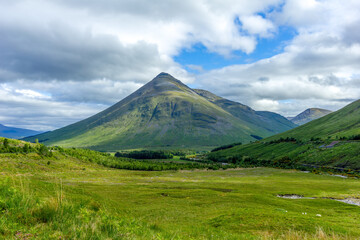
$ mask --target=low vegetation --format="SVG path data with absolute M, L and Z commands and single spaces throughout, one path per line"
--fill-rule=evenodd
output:
M 14 187 L 9 179 L 2 179 L 0 182 L 0 208 L 1 212 L 0 223 L 0 237 L 7 239 L 111 239 L 131 239 L 144 236 L 155 237 L 157 233 L 152 233 L 151 228 L 131 218 L 125 218 L 102 209 L 98 202 L 88 199 L 81 201 L 72 201 L 65 197 L 61 184 L 54 196 L 46 198 L 41 198 L 37 196 L 28 188 L 21 186 Z M 23 182 L 18 183 L 23 185 Z
M 244 167 L 250 167 L 261 166 L 291 169 L 296 169 L 306 171 L 311 171 L 316 173 L 320 172 L 324 172 L 332 174 L 339 173 L 350 176 L 360 176 L 360 164 L 359 160 L 360 152 L 360 141 L 334 141 L 327 139 L 314 138 L 309 141 L 300 140 L 290 137 L 270 140 L 266 140 L 227 149 L 222 151 L 214 152 L 208 154 L 208 160 L 216 162 L 226 162 L 235 164 Z
M 158 151 L 144 150 L 140 150 L 142 151 L 137 151 L 121 152 L 117 152 L 115 153 L 115 157 L 123 157 L 137 159 L 172 159 L 173 157 L 173 155 L 171 153 L 163 151 Z
M 214 171 L 210 170 L 194 171 L 134 171 L 108 168 L 81 158 L 61 155 L 54 151 L 52 158 L 33 153 L 27 155 L 12 153 L 0 153 L 0 206 L 2 213 L 0 217 L 0 238 L 8 239 L 234 239 L 356 239 L 360 237 L 358 225 L 359 207 L 335 201 L 328 198 L 359 198 L 360 185 L 358 180 L 324 176 L 290 170 L 282 170 L 266 168 L 255 168 Z M 297 194 L 318 199 L 283 199 L 276 196 L 286 194 Z
M 242 143 L 241 142 L 237 143 L 229 144 L 218 147 L 211 150 L 211 152 L 215 152 L 217 151 L 226 149 L 231 148 L 235 146 L 242 145 Z
M 181 159 L 187 161 L 179 161 L 175 159 L 172 161 L 153 161 L 152 158 L 160 157 L 156 159 L 169 159 L 172 154 L 159 151 L 146 151 L 148 150 L 130 152 L 123 155 L 128 157 L 145 158 L 143 159 L 136 159 L 121 157 L 116 153 L 117 157 L 112 156 L 108 153 L 99 152 L 87 149 L 69 148 L 63 148 L 58 146 L 50 147 L 49 148 L 42 144 L 38 143 L 29 143 L 21 141 L 4 138 L 0 138 L 0 153 L 6 153 L 10 154 L 12 153 L 21 154 L 17 157 L 38 158 L 42 158 L 46 157 L 50 160 L 56 160 L 56 159 L 69 157 L 82 160 L 83 161 L 94 163 L 111 168 L 133 170 L 152 171 L 175 170 L 207 169 L 213 169 L 211 170 L 234 168 L 239 167 L 234 164 L 229 164 L 215 163 L 211 161 L 192 161 L 184 156 L 182 155 Z
M 360 134 L 356 134 L 358 135 L 352 135 L 347 137 L 345 136 L 338 138 L 341 140 L 360 140 Z
M 49 149 L 49 148 L 42 144 L 32 144 L 16 140 L 14 140 L 6 138 L 0 138 L 0 149 L 0 153 L 21 153 L 25 154 L 32 153 L 37 153 L 43 156 L 47 156 L 51 157 L 52 153 Z

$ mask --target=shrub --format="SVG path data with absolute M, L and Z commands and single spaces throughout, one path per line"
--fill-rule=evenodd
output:
M 215 152 L 217 151 L 226 149 L 231 148 L 235 146 L 242 145 L 242 143 L 240 142 L 236 143 L 234 143 L 225 145 L 212 149 L 211 152 Z
M 164 151 L 157 151 L 144 150 L 140 151 L 136 151 L 126 152 L 120 153 L 122 152 L 116 152 L 115 157 L 123 157 L 137 159 L 169 159 L 173 158 L 173 155 Z

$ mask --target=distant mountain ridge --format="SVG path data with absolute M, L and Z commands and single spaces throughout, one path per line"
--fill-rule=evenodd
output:
M 307 109 L 296 116 L 294 117 L 289 117 L 288 119 L 292 121 L 294 123 L 298 125 L 302 125 L 311 121 L 322 117 L 327 115 L 328 114 L 332 113 L 332 111 L 324 109 L 318 108 L 311 108 Z
M 18 139 L 30 136 L 36 135 L 41 133 L 40 131 L 36 131 L 27 129 L 17 128 L 5 126 L 1 124 L 0 125 L 0 135 L 1 137 Z
M 276 113 L 265 111 L 256 111 L 247 106 L 240 103 L 229 100 L 218 96 L 208 91 L 200 89 L 194 89 L 195 92 L 204 97 L 209 101 L 215 104 L 230 113 L 234 116 L 247 122 L 250 122 L 254 124 L 259 125 L 268 130 L 275 133 L 283 132 L 284 127 L 288 127 L 289 129 L 294 128 L 294 124 L 286 119 L 286 118 Z M 276 119 L 276 121 L 272 120 Z
M 122 149 L 165 147 L 176 148 L 187 148 L 210 147 L 235 142 L 249 142 L 281 132 L 288 130 L 297 126 L 279 114 L 268 112 L 257 112 L 247 106 L 217 96 L 205 90 L 192 89 L 170 75 L 166 73 L 161 73 L 151 81 L 124 99 L 105 110 L 91 117 L 71 125 L 33 137 L 24 139 L 28 141 L 34 141 L 37 137 L 41 143 L 49 145 L 57 145 L 69 147 L 84 147 L 104 151 L 116 151 Z

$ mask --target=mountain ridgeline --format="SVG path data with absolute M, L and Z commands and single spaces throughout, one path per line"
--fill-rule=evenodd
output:
M 194 149 L 207 148 L 235 142 L 241 142 L 245 143 L 266 137 L 294 128 L 295 124 L 280 115 L 270 112 L 261 112 L 255 111 L 249 107 L 217 96 L 205 90 L 192 89 L 170 75 L 166 73 L 161 73 L 151 81 L 124 99 L 100 113 L 71 125 L 49 132 L 25 139 L 29 141 L 37 140 L 47 145 L 56 145 L 68 147 L 81 147 L 104 151 L 115 151 L 123 149 L 148 148 L 190 148 Z
M 287 118 L 290 120 L 294 123 L 298 125 L 302 125 L 311 121 L 322 117 L 328 115 L 326 114 L 330 114 L 332 111 L 324 109 L 316 108 L 310 108 L 308 109 L 307 109 L 296 116 L 292 118 Z
M 0 124 L 0 135 L 1 137 L 18 139 L 30 136 L 36 135 L 41 133 L 42 132 L 27 129 L 10 127 Z

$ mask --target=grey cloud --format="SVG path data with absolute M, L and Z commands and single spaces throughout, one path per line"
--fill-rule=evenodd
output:
M 81 9 L 85 9 L 90 12 L 97 14 L 114 15 L 121 13 L 137 15 L 141 17 L 145 17 L 144 16 L 161 20 L 165 20 L 171 18 L 175 18 L 181 14 L 178 13 L 184 13 L 191 14 L 193 9 L 197 5 L 192 1 L 185 0 L 183 1 L 170 0 L 166 1 L 158 0 L 153 1 L 141 0 L 129 0 L 125 1 L 111 0 L 104 1 L 92 0 L 81 0 L 73 1 L 69 0 L 61 1 L 57 0 L 56 2 L 61 5 L 64 4 L 71 8 L 75 7 Z
M 90 32 L 77 32 L 69 26 L 65 26 L 60 24 L 53 24 L 48 31 L 39 31 L 27 29 L 19 27 L 10 27 L 2 26 L 0 29 L 0 49 L 2 53 L 0 56 L 0 80 L 5 81 L 13 79 L 25 78 L 39 80 L 73 80 L 82 81 L 101 78 L 108 78 L 116 80 L 134 80 L 143 79 L 143 74 L 148 72 L 149 68 L 168 68 L 171 66 L 160 59 L 156 46 L 143 42 L 124 47 L 114 36 L 106 35 L 94 35 Z
M 357 78 L 353 79 L 350 81 L 349 82 L 349 86 L 352 87 L 360 88 L 360 78 Z
M 259 77 L 258 79 L 259 81 L 264 82 L 269 81 L 269 78 L 267 77 Z
M 15 99 L 0 99 L 0 121 L 2 124 L 44 131 L 51 130 L 76 122 L 92 115 L 104 109 L 107 106 L 101 105 L 94 105 L 74 103 L 55 102 L 47 100 L 32 100 L 20 97 Z
M 319 84 L 323 85 L 327 85 L 340 86 L 344 84 L 344 81 L 341 79 L 331 74 L 328 76 L 321 77 L 313 76 L 309 76 L 309 81 Z
M 360 43 L 360 31 L 358 30 L 360 25 L 360 19 L 358 20 L 353 22 L 345 27 L 343 31 L 343 41 L 350 45 Z

